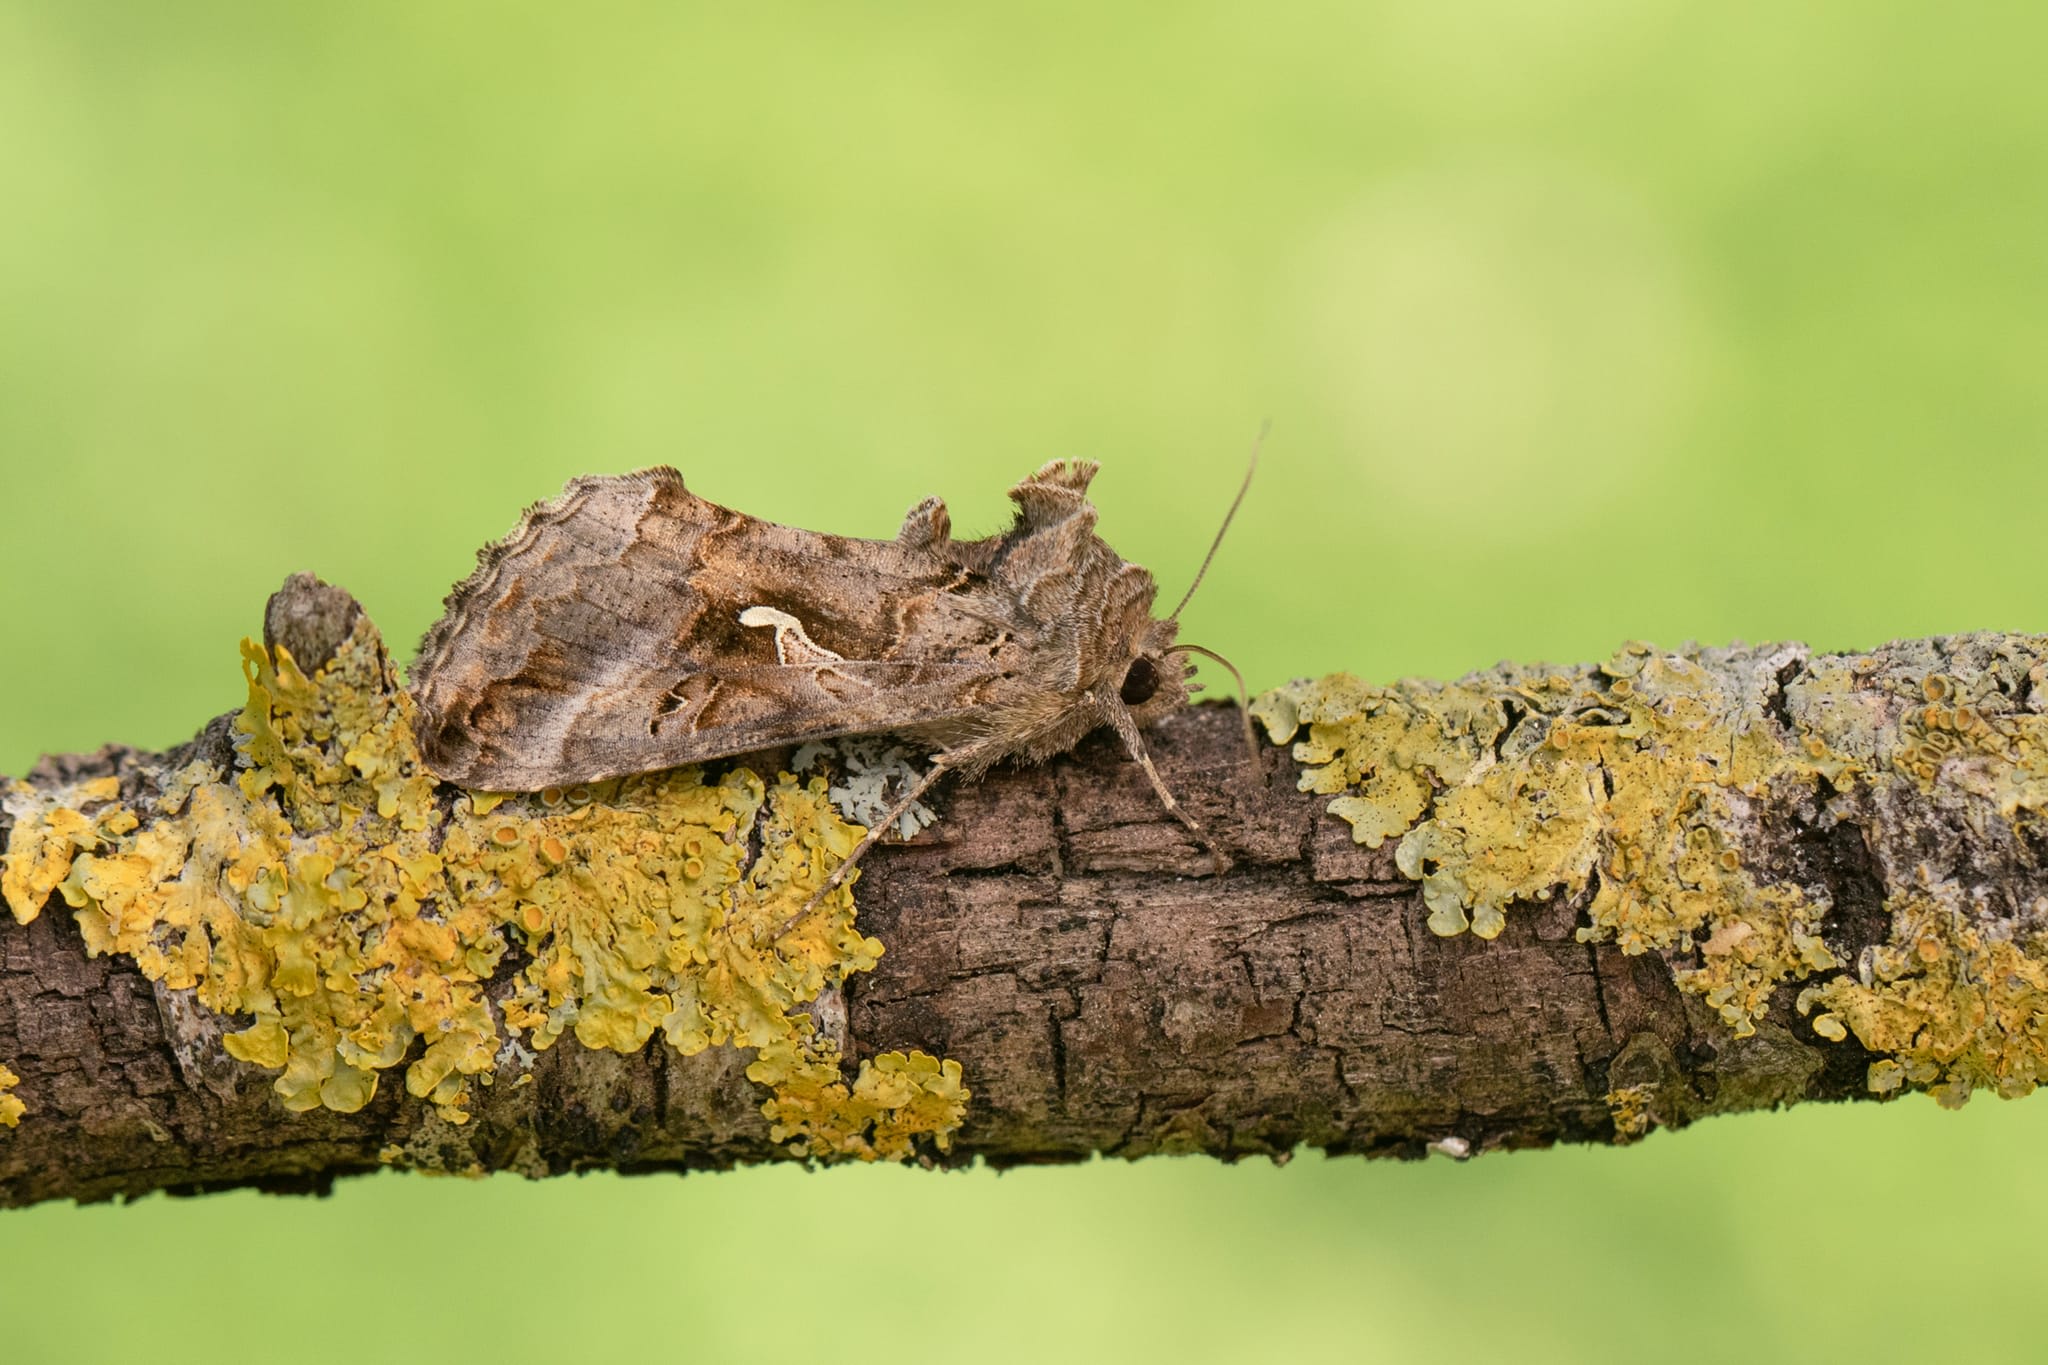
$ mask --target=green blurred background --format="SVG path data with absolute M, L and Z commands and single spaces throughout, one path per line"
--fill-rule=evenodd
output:
M 1801 637 L 1825 648 L 1974 628 L 2042 629 L 2040 516 L 2048 486 L 2048 87 L 2038 73 L 2048 11 L 1863 0 L 1797 6 L 1612 0 L 1384 5 L 952 6 L 0 4 L 0 623 L 0 772 L 109 740 L 164 746 L 240 700 L 235 644 L 286 573 L 309 568 L 356 591 L 403 652 L 481 544 L 572 475 L 670 461 L 713 498 L 802 526 L 884 536 L 916 498 L 943 492 L 963 530 L 997 527 L 1006 484 L 1051 456 L 1096 456 L 1104 534 L 1177 596 L 1225 506 L 1261 418 L 1275 420 L 1259 482 L 1186 627 L 1265 686 L 1310 671 L 1449 674 L 1506 657 L 1594 658 L 1621 641 Z M 9 1361 L 596 1359 L 1096 1360 L 1790 1358 L 2039 1357 L 2048 1105 L 1981 1099 L 1957 1116 L 1917 1099 L 1719 1120 L 1624 1151 L 1566 1150 L 1402 1166 L 1304 1157 L 1286 1169 L 1165 1160 L 1008 1174 L 769 1170 L 687 1179 L 348 1183 L 327 1201 L 232 1197 L 0 1214 L 0 1353 Z

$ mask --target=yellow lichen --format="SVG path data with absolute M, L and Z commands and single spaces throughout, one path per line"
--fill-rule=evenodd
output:
M 2021 943 L 1986 936 L 1955 884 L 1923 875 L 1921 885 L 1894 900 L 1892 942 L 1871 950 L 1856 971 L 1806 988 L 1797 1001 L 1802 1014 L 1819 1007 L 1827 1012 L 1814 1018 L 1815 1032 L 1836 1037 L 1845 1026 L 1867 1050 L 1889 1055 L 1871 1066 L 1867 1085 L 1882 1094 L 1909 1083 L 1925 1089 L 1946 1107 L 1959 1107 L 1975 1088 L 1989 1088 L 2008 1098 L 2030 1093 L 2048 1073 L 2048 941 Z
M 0 1064 L 0 1127 L 12 1128 L 18 1125 L 21 1118 L 26 1112 L 26 1106 L 19 1098 L 10 1093 L 19 1082 L 19 1077 L 4 1064 Z
M 17 822 L 4 858 L 0 858 L 0 889 L 17 924 L 28 924 L 35 919 L 48 896 L 64 878 L 76 853 L 93 849 L 135 828 L 134 816 L 115 802 L 120 788 L 117 779 L 106 777 L 39 790 L 24 782 L 12 782 L 0 805 Z
M 1496 935 L 1515 903 L 1586 893 L 1582 938 L 1671 955 L 1676 982 L 1714 1007 L 1738 1036 L 1751 1033 L 1780 983 L 1813 981 L 1798 998 L 1816 1036 L 1887 1053 L 1869 1069 L 1873 1092 L 1921 1086 L 1952 1105 L 1980 1085 L 2017 1095 L 2036 1085 L 2048 1060 L 2048 937 L 2030 938 L 1933 875 L 1891 902 L 1891 939 L 1848 965 L 1823 941 L 1824 892 L 1755 870 L 1760 809 L 1802 805 L 1820 830 L 1840 818 L 1852 790 L 1881 805 L 1905 782 L 1932 817 L 1975 831 L 2002 819 L 2016 842 L 2048 836 L 2048 713 L 2029 699 L 2048 690 L 2048 638 L 1982 635 L 1903 643 L 1878 656 L 1807 657 L 1802 649 L 1663 652 L 1632 645 L 1595 669 L 1502 668 L 1449 685 L 1411 681 L 1379 689 L 1345 676 L 1288 685 L 1253 706 L 1277 742 L 1296 738 L 1302 788 L 1336 796 L 1330 807 L 1368 847 L 1396 838 L 1395 866 L 1420 883 L 1432 930 Z M 1608 1098 L 1624 1136 L 1650 1118 L 1644 1086 L 1619 1084 Z M 2048 923 L 2048 902 L 2022 923 Z
M 821 1058 L 781 1043 L 764 1049 L 748 1070 L 749 1078 L 773 1088 L 777 1096 L 764 1107 L 777 1141 L 795 1140 L 797 1150 L 806 1154 L 897 1160 L 912 1156 L 914 1139 L 928 1135 L 940 1151 L 947 1150 L 968 1096 L 957 1061 L 941 1061 L 921 1052 L 891 1052 L 863 1061 L 850 1089 L 843 1081 L 835 1057 Z
M 72 907 L 90 952 L 128 955 L 146 975 L 250 1022 L 224 1039 L 236 1059 L 282 1072 L 274 1085 L 286 1109 L 359 1110 L 375 1096 L 380 1073 L 404 1064 L 407 1089 L 452 1123 L 466 1120 L 472 1079 L 492 1080 L 500 1054 L 529 1057 L 569 1032 L 584 1046 L 633 1053 L 657 1032 L 684 1054 L 723 1044 L 753 1049 L 775 1138 L 810 1156 L 903 1157 L 920 1135 L 944 1149 L 968 1098 L 957 1064 L 891 1054 L 864 1064 L 850 1088 L 842 1081 L 840 1051 L 803 1009 L 824 990 L 873 965 L 883 946 L 857 931 L 849 882 L 799 914 L 861 836 L 826 801 L 824 780 L 783 777 L 771 787 L 743 768 L 710 785 L 692 768 L 525 796 L 465 792 L 444 810 L 412 737 L 412 708 L 366 619 L 327 665 L 308 677 L 286 651 L 243 645 L 249 699 L 237 722 L 235 773 L 199 763 L 162 779 L 147 825 L 120 803 L 111 778 L 42 794 L 19 783 L 5 799 L 15 820 L 5 867 L 7 901 L 18 919 L 31 919 L 53 889 Z M 515 943 L 523 962 L 508 982 L 495 979 Z
M 1609 1090 L 1604 1097 L 1612 1116 L 1617 1139 L 1621 1141 L 1633 1140 L 1646 1134 L 1656 1119 L 1654 1109 L 1661 1087 L 1651 1083 L 1638 1083 Z
M 1430 928 L 1440 934 L 1498 935 L 1511 903 L 1594 889 L 1582 938 L 1617 941 L 1627 953 L 1701 946 L 1703 965 L 1681 974 L 1680 984 L 1706 998 L 1740 1035 L 1750 1032 L 1778 982 L 1835 965 L 1817 930 L 1825 910 L 1796 885 L 1758 883 L 1728 838 L 1735 803 L 1763 794 L 1774 782 L 1809 782 L 1825 765 L 1840 773 L 1845 763 L 1787 745 L 1767 723 L 1755 723 L 1721 674 L 1687 657 L 1633 645 L 1594 670 L 1514 670 L 1448 684 L 1407 680 L 1391 688 L 1372 688 L 1346 676 L 1294 683 L 1253 706 L 1278 742 L 1308 728 L 1295 747 L 1304 790 L 1344 794 L 1329 806 L 1368 847 L 1397 837 L 1396 866 L 1421 883 Z

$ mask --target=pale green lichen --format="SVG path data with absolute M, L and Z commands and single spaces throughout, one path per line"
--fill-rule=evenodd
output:
M 1431 929 L 1495 936 L 1515 905 L 1562 895 L 1584 898 L 1581 938 L 1669 956 L 1678 985 L 1711 1005 L 1738 1036 L 1753 1035 L 1779 985 L 1812 982 L 1799 999 L 1819 1037 L 1891 1054 L 1871 1069 L 1874 1091 L 1920 1086 L 1953 1104 L 1980 1085 L 2020 1094 L 2048 1069 L 2047 942 L 2014 939 L 2009 923 L 1922 888 L 1891 900 L 1892 942 L 1849 965 L 1824 941 L 1827 890 L 1757 869 L 1755 854 L 1773 847 L 1758 821 L 1762 809 L 1806 808 L 1821 829 L 1840 818 L 1852 791 L 1883 801 L 1888 787 L 1911 782 L 1931 811 L 1970 829 L 1991 818 L 2039 838 L 2048 801 L 2048 716 L 2029 699 L 2048 692 L 2048 639 L 1976 635 L 1894 647 L 1884 655 L 1808 659 L 1803 648 L 1665 652 L 1634 644 L 1595 668 L 1502 668 L 1447 684 L 1411 680 L 1376 688 L 1344 675 L 1292 684 L 1261 697 L 1253 709 L 1277 742 L 1294 740 L 1303 789 L 1333 795 L 1330 807 L 1369 848 L 1394 840 L 1397 869 L 1420 883 Z M 1634 1134 L 1651 1122 L 1656 1085 L 1631 1084 L 1609 1094 L 1619 1132 Z
M 863 833 L 831 810 L 823 779 L 780 778 L 772 787 L 742 768 L 711 784 L 694 768 L 518 797 L 465 792 L 443 810 L 413 740 L 410 703 L 365 619 L 325 667 L 308 677 L 285 652 L 244 644 L 249 700 L 238 720 L 234 774 L 200 763 L 166 776 L 147 824 L 119 803 L 111 778 L 41 793 L 18 783 L 6 800 L 15 821 L 2 876 L 14 917 L 29 921 L 53 889 L 72 907 L 91 953 L 121 953 L 171 989 L 192 989 L 209 1009 L 252 1019 L 224 1041 L 235 1058 L 281 1072 L 274 1086 L 287 1109 L 358 1110 L 374 1096 L 381 1073 L 404 1064 L 407 1089 L 452 1123 L 466 1120 L 471 1085 L 571 1033 L 583 1046 L 633 1053 L 657 1033 L 686 1055 L 720 1044 L 752 1049 L 774 1138 L 811 1157 L 903 1157 L 921 1137 L 944 1150 L 968 1099 L 957 1064 L 891 1053 L 866 1061 L 848 1085 L 837 1049 L 803 1007 L 878 959 L 882 944 L 857 932 L 849 885 L 834 889 L 810 915 L 798 914 Z M 522 963 L 507 981 L 499 970 L 516 944 Z

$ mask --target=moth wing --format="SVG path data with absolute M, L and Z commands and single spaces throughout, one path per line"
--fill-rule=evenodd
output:
M 551 751 L 508 755 L 478 770 L 485 787 L 524 790 L 676 766 L 843 735 L 940 728 L 965 721 L 977 708 L 963 701 L 991 677 L 989 670 L 962 665 L 849 661 L 821 667 L 778 666 L 698 670 L 661 695 L 635 696 L 630 706 L 588 709 L 574 719 Z
M 959 574 L 932 546 L 828 536 L 774 525 L 696 498 L 672 469 L 623 476 L 578 479 L 557 500 L 532 507 L 513 534 L 480 552 L 478 569 L 449 595 L 446 616 L 428 633 L 412 671 L 423 756 L 437 775 L 479 790 L 533 790 L 695 762 L 833 735 L 941 726 L 973 712 L 1002 676 L 981 640 L 995 629 L 973 602 L 958 594 Z

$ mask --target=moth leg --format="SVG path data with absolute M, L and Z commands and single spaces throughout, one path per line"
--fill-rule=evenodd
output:
M 889 830 L 896 827 L 899 821 L 929 788 L 952 768 L 941 758 L 877 821 L 870 826 L 867 833 L 835 870 L 827 881 L 812 894 L 801 909 L 782 923 L 771 940 L 780 940 L 813 912 L 824 897 L 843 884 L 863 855 Z
M 1117 710 L 1111 714 L 1111 722 L 1132 757 L 1144 772 L 1165 809 L 1191 832 L 1200 846 L 1210 853 L 1218 876 L 1228 870 L 1228 861 L 1199 824 L 1180 804 L 1166 785 L 1151 760 L 1135 722 L 1127 711 Z

